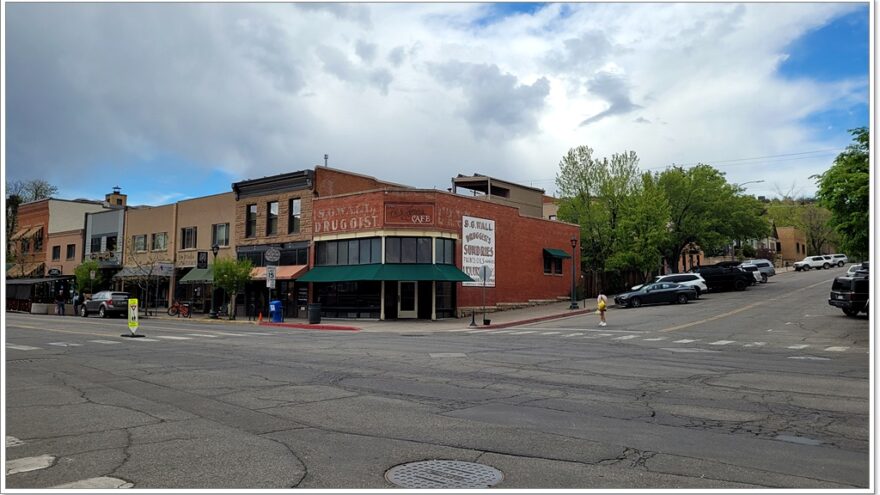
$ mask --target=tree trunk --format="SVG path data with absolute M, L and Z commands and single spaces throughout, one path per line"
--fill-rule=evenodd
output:
M 236 306 L 235 302 L 237 297 L 237 292 L 232 292 L 231 295 L 230 301 L 229 303 L 230 307 L 228 312 L 230 321 L 231 320 L 235 320 L 236 318 Z

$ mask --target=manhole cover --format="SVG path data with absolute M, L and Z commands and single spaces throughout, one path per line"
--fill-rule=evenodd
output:
M 432 460 L 398 465 L 387 471 L 385 476 L 388 481 L 403 488 L 488 488 L 500 482 L 503 478 L 503 473 L 492 467 L 476 463 L 447 460 Z

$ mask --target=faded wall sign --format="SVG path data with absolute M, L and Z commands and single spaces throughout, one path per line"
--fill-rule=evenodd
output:
M 410 225 L 414 226 L 423 225 L 433 225 L 435 221 L 434 204 L 418 203 L 390 203 L 385 205 L 385 225 Z
M 474 280 L 474 282 L 463 282 L 462 286 L 483 286 L 483 280 L 481 275 L 485 270 L 481 267 L 487 266 L 488 277 L 484 286 L 491 287 L 495 287 L 495 221 L 486 219 L 464 216 L 462 220 L 462 270 Z
M 353 230 L 375 228 L 379 227 L 379 218 L 375 206 L 366 203 L 362 204 L 339 206 L 315 209 L 314 234 L 348 231 Z

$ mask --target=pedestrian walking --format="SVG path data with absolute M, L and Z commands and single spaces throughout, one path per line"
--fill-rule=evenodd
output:
M 59 291 L 57 295 L 55 300 L 56 304 L 56 313 L 60 316 L 64 316 L 65 307 L 65 301 L 63 291 Z
M 79 306 L 81 303 L 82 297 L 80 293 L 75 291 L 73 297 L 74 315 L 78 315 L 79 313 Z
M 607 298 L 601 291 L 597 298 L 597 309 L 599 313 L 600 317 L 600 321 L 599 326 L 603 326 L 603 327 L 607 325 L 606 321 L 606 317 L 605 315 L 607 307 Z

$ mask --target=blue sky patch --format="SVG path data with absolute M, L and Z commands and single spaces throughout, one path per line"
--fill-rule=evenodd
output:
M 788 50 L 789 58 L 781 64 L 779 71 L 782 76 L 788 78 L 807 78 L 827 82 L 851 77 L 868 76 L 869 66 L 869 7 L 865 4 L 854 11 L 804 35 L 793 43 Z

